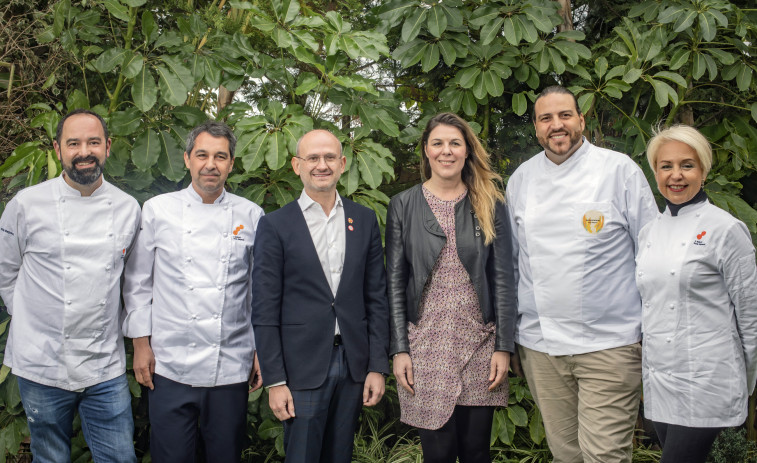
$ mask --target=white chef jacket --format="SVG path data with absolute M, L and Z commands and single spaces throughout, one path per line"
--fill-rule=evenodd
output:
M 140 211 L 135 199 L 105 181 L 89 197 L 82 197 L 79 191 L 69 186 L 61 176 L 21 191 L 8 203 L 0 221 L 0 294 L 12 317 L 4 361 L 14 374 L 37 383 L 67 390 L 77 390 L 110 380 L 125 373 L 125 355 L 122 336 L 119 329 L 120 301 L 120 282 L 125 258 L 129 255 L 134 237 L 139 227 Z
M 747 417 L 747 402 L 757 380 L 757 269 L 754 249 L 747 226 L 721 209 L 705 201 L 683 207 L 674 218 L 668 210 L 641 230 L 636 279 L 643 302 L 643 374 L 645 416 L 651 420 L 691 427 L 725 427 L 741 425 Z
M 518 311 L 516 342 L 530 349 L 554 355 L 571 355 L 597 351 L 635 343 L 640 340 L 641 301 L 634 281 L 636 238 L 641 227 L 656 216 L 657 208 L 650 188 L 640 168 L 627 155 L 594 146 L 584 139 L 581 147 L 559 166 L 549 160 L 543 151 L 521 165 L 510 178 L 507 185 L 507 201 L 513 228 L 514 250 L 517 255 Z
M 137 238 L 135 248 L 125 271 L 124 296 L 127 316 L 123 324 L 124 335 L 132 338 L 151 336 L 151 346 L 156 360 L 155 373 L 172 380 L 193 386 L 211 387 L 248 381 L 252 366 L 255 346 L 251 320 L 251 290 L 252 248 L 258 222 L 263 213 L 260 207 L 248 200 L 224 191 L 213 204 L 203 204 L 201 198 L 191 185 L 182 191 L 160 195 L 145 202 L 142 214 L 142 227 Z

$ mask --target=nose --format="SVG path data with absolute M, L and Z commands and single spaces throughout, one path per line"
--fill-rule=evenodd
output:
M 327 164 L 325 156 L 319 156 L 318 159 L 318 161 L 316 165 L 316 168 L 321 169 L 328 168 L 328 164 Z

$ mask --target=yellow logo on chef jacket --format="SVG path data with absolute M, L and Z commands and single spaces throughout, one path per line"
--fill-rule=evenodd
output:
M 583 215 L 582 222 L 583 226 L 588 233 L 592 234 L 596 234 L 600 232 L 604 225 L 604 215 L 600 211 L 594 210 L 589 210 Z

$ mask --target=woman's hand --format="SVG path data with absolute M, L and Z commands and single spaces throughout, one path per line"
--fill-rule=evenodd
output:
M 393 358 L 393 372 L 399 385 L 410 393 L 414 395 L 414 391 L 413 386 L 414 386 L 412 362 L 410 355 L 406 352 L 396 354 Z
M 491 383 L 488 390 L 491 391 L 503 384 L 507 377 L 510 360 L 510 353 L 503 351 L 495 351 L 492 356 L 489 380 Z

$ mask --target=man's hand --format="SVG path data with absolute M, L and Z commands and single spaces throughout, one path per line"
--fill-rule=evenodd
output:
M 292 395 L 287 385 L 271 386 L 268 391 L 269 395 L 269 405 L 277 419 L 283 421 L 295 417 L 295 412 Z
M 503 384 L 507 377 L 510 360 L 510 353 L 502 351 L 495 351 L 491 358 L 491 362 L 490 375 L 488 379 L 491 383 L 487 390 L 491 391 Z
M 133 359 L 133 369 L 135 374 L 135 378 L 139 384 L 146 386 L 151 390 L 155 390 L 152 379 L 155 371 L 155 358 L 150 345 L 150 338 L 146 336 L 133 339 L 134 352 Z
M 252 368 L 248 382 L 250 388 L 248 392 L 252 392 L 262 387 L 263 381 L 260 371 L 260 368 L 257 354 L 255 351 L 254 355 L 254 359 Z
M 404 352 L 395 355 L 393 359 L 393 371 L 398 384 L 410 393 L 414 395 L 414 389 L 413 370 L 411 358 L 409 354 Z
M 364 383 L 363 398 L 363 405 L 370 407 L 375 406 L 380 401 L 384 394 L 385 390 L 385 382 L 384 377 L 381 373 L 373 372 L 369 372 Z

